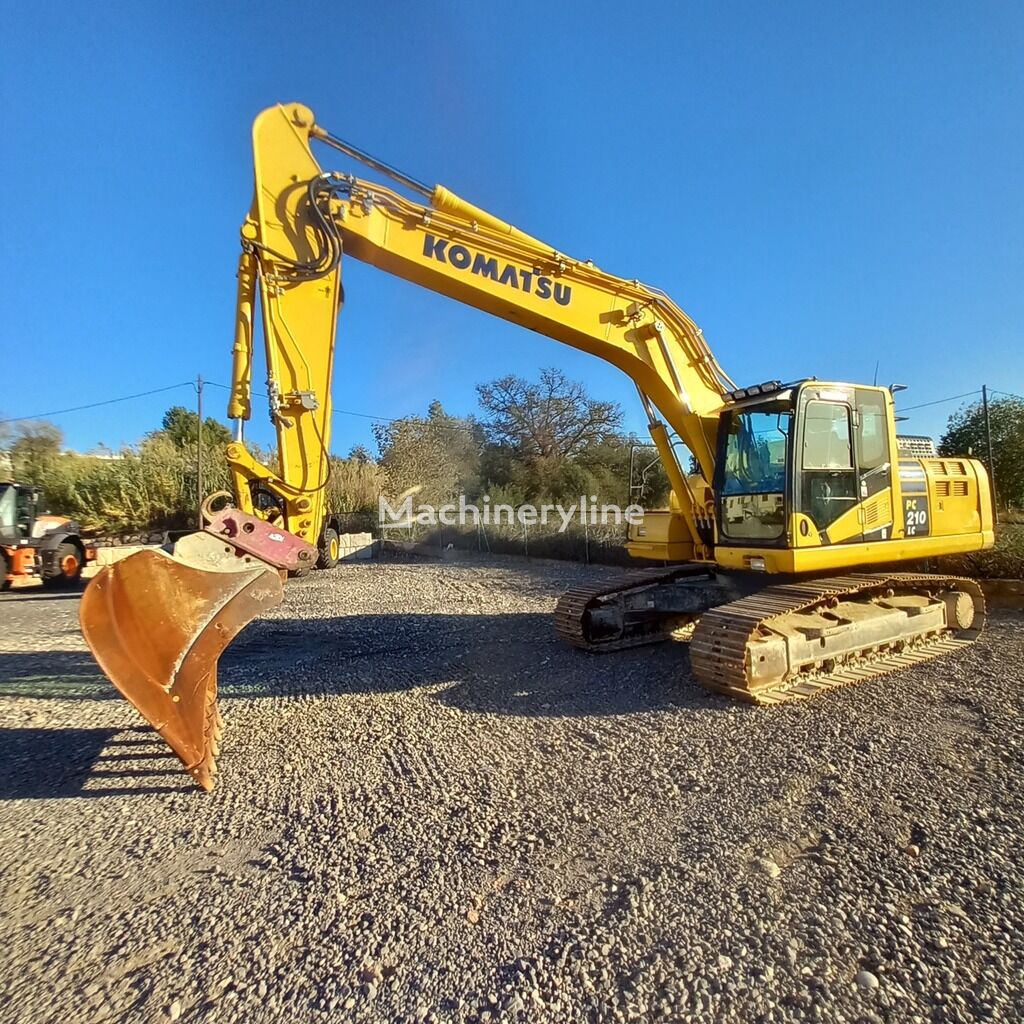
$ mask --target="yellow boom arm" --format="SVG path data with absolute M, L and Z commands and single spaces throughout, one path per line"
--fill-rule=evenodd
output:
M 430 206 L 418 204 L 381 185 L 322 170 L 309 149 L 313 139 L 365 158 L 317 125 L 310 108 L 292 103 L 271 108 L 257 116 L 253 129 L 255 190 L 252 208 L 243 226 L 231 398 L 228 413 L 237 422 L 250 418 L 253 315 L 257 294 L 262 308 L 271 413 L 277 431 L 280 473 L 258 463 L 238 440 L 227 452 L 240 505 L 247 513 L 266 511 L 251 495 L 262 491 L 273 496 L 284 527 L 311 543 L 317 544 L 326 513 L 332 370 L 337 313 L 341 300 L 341 251 L 380 269 L 602 358 L 621 368 L 636 384 L 693 545 L 690 557 L 707 557 L 696 523 L 711 514 L 691 491 L 672 450 L 667 432 L 675 431 L 695 456 L 705 481 L 712 481 L 718 416 L 723 393 L 733 388 L 693 321 L 661 291 L 602 272 L 590 262 L 574 260 L 438 186 L 429 189 L 401 175 L 402 182 L 429 196 Z

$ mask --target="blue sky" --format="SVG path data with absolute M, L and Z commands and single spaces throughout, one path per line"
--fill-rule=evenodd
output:
M 806 376 L 871 381 L 909 383 L 905 407 L 988 385 L 1024 393 L 1024 192 L 1024 8 L 1017 4 L 621 3 L 132 4 L 28 5 L 2 0 L 3 196 L 0 350 L 6 370 L 0 414 L 22 416 L 155 388 L 195 377 L 228 381 L 238 232 L 251 192 L 250 121 L 260 109 L 277 101 L 305 101 L 325 127 L 424 180 L 437 181 L 574 256 L 666 289 L 701 325 L 724 366 L 739 383 Z M 644 429 L 632 384 L 611 366 L 348 260 L 334 395 L 337 408 L 390 417 L 423 410 L 436 397 L 455 414 L 475 409 L 474 383 L 553 364 L 626 408 L 628 429 Z M 74 448 L 130 442 L 154 427 L 168 404 L 194 400 L 182 390 L 56 418 Z M 371 439 L 369 420 L 336 415 L 334 451 Z M 955 402 L 912 413 L 907 432 L 939 432 Z M 258 395 L 250 437 L 271 440 L 264 404 Z M 208 406 L 222 417 L 226 392 L 209 389 Z M 349 170 L 338 153 L 324 152 L 324 165 Z

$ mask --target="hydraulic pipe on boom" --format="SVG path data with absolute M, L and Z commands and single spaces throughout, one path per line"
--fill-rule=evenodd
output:
M 989 479 L 977 461 L 903 457 L 888 389 L 812 380 L 738 388 L 721 368 L 696 324 L 661 291 L 575 260 L 439 185 L 430 187 L 324 130 L 302 104 L 283 104 L 261 112 L 253 124 L 254 195 L 241 231 L 229 417 L 235 421 L 235 439 L 225 448 L 237 507 L 206 515 L 207 525 L 166 552 L 142 552 L 102 570 L 82 597 L 81 620 L 85 638 L 110 679 L 170 744 L 200 787 L 212 788 L 222 723 L 216 703 L 216 662 L 225 645 L 251 618 L 282 599 L 281 576 L 334 563 L 337 534 L 327 503 L 333 366 L 343 258 L 347 256 L 608 361 L 634 380 L 672 490 L 669 509 L 649 511 L 629 535 L 629 552 L 665 567 L 566 592 L 556 611 L 556 628 L 567 641 L 585 650 L 606 651 L 664 640 L 682 626 L 693 627 L 690 659 L 702 684 L 756 703 L 774 703 L 879 674 L 954 649 L 979 634 L 985 605 L 973 581 L 908 573 L 850 573 L 882 564 L 987 547 L 993 542 Z M 278 465 L 261 464 L 244 444 L 244 424 L 249 418 L 257 308 L 266 351 L 270 416 L 276 432 Z M 339 150 L 429 202 L 416 202 L 378 183 L 322 169 L 310 149 L 314 141 Z M 686 475 L 675 456 L 673 434 L 687 446 L 696 469 Z M 801 578 L 797 584 L 768 586 L 772 574 Z

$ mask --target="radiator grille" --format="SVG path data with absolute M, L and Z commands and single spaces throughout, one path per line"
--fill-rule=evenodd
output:
M 928 458 L 936 457 L 937 453 L 933 439 L 927 436 L 907 435 L 899 435 L 897 439 L 897 446 L 899 454 L 905 457 Z
M 967 468 L 965 462 L 958 460 L 929 460 L 928 466 L 931 472 L 937 475 L 948 476 L 960 476 L 962 477 L 967 475 Z

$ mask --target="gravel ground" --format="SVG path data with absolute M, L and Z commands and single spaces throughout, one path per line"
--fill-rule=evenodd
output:
M 228 724 L 217 791 L 195 792 L 163 746 L 98 674 L 77 632 L 77 596 L 24 591 L 0 596 L 0 1020 L 9 1021 L 467 1022 L 1017 1020 L 1024 1018 L 1024 796 L 1020 787 L 1024 736 L 1024 616 L 999 612 L 974 648 L 895 676 L 778 709 L 754 709 L 705 693 L 694 683 L 683 643 L 595 658 L 565 648 L 554 638 L 549 614 L 563 586 L 604 569 L 497 561 L 351 565 L 290 583 L 285 605 L 247 629 L 221 662 L 222 707 Z

